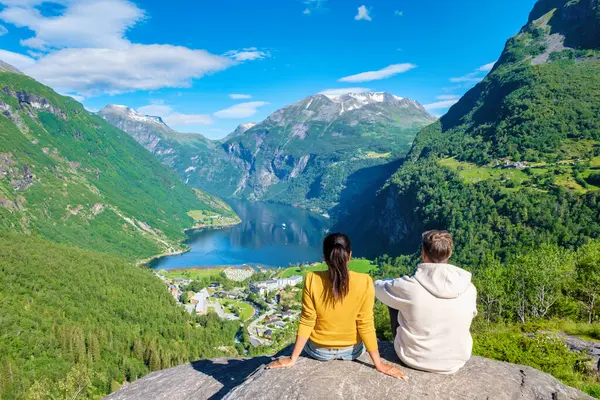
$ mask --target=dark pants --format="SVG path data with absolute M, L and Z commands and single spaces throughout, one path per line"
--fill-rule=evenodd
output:
M 399 311 L 390 307 L 388 307 L 390 318 L 391 327 L 392 333 L 392 340 L 395 339 L 397 332 L 398 326 L 399 328 L 398 315 Z

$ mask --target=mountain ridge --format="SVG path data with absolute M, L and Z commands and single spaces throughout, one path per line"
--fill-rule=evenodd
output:
M 169 166 L 175 170 L 191 185 L 225 197 L 239 197 L 254 200 L 269 200 L 307 208 L 328 213 L 339 201 L 339 193 L 349 176 L 360 169 L 397 161 L 407 152 L 414 136 L 419 128 L 435 120 L 418 102 L 383 92 L 369 92 L 335 96 L 322 94 L 313 95 L 275 111 L 260 123 L 243 125 L 222 140 L 203 143 L 185 143 L 173 132 L 163 133 L 150 120 L 143 128 L 138 117 L 130 118 L 110 108 L 103 109 L 99 114 L 110 122 L 126 131 Z M 166 144 L 166 149 L 156 150 L 161 140 Z

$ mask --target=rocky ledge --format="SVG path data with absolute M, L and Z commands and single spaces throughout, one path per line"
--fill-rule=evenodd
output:
M 111 400 L 164 399 L 174 400 L 193 399 L 344 399 L 392 399 L 396 400 L 443 399 L 499 399 L 542 400 L 593 399 L 578 390 L 565 386 L 551 376 L 532 368 L 475 357 L 456 375 L 440 375 L 424 373 L 399 365 L 409 378 L 406 382 L 378 374 L 373 367 L 367 354 L 356 362 L 333 361 L 324 363 L 303 357 L 293 369 L 265 370 L 264 367 L 272 357 L 259 357 L 247 359 L 224 359 L 204 360 L 153 373 L 106 397 Z M 382 356 L 390 362 L 400 364 L 390 343 L 381 343 Z M 289 347 L 280 354 L 290 354 Z

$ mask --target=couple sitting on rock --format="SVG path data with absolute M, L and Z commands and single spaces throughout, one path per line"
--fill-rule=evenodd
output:
M 447 263 L 453 251 L 453 240 L 450 232 L 433 230 L 422 234 L 422 253 L 423 263 L 418 266 L 414 276 L 373 282 L 369 275 L 348 271 L 348 263 L 352 255 L 350 239 L 339 232 L 326 237 L 323 244 L 324 257 L 329 271 L 309 273 L 306 277 L 303 294 L 303 306 L 296 341 L 291 358 L 282 358 L 270 364 L 268 368 L 288 368 L 295 364 L 303 350 L 310 357 L 322 361 L 335 360 L 355 360 L 367 350 L 377 371 L 403 380 L 406 376 L 397 368 L 381 362 L 375 330 L 373 309 L 375 297 L 389 307 L 396 353 L 403 363 L 415 369 L 442 374 L 456 373 L 470 359 L 472 348 L 470 325 L 476 313 L 476 290 L 471 282 L 471 273 Z

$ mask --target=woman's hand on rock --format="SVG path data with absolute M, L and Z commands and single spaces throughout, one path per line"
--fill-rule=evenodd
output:
M 399 379 L 406 380 L 408 379 L 404 373 L 399 369 L 398 368 L 391 365 L 385 364 L 381 364 L 376 370 L 386 375 Z
M 294 366 L 296 362 L 290 358 L 281 358 L 273 362 L 266 367 L 268 369 L 289 368 L 293 367 Z

